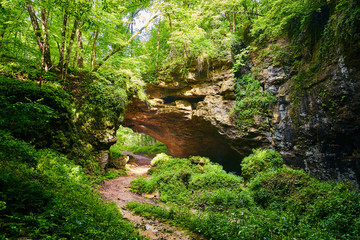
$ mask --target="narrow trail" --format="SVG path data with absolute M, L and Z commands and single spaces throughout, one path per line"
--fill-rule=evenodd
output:
M 151 159 L 140 155 L 136 155 L 129 152 L 121 152 L 125 155 L 132 156 L 135 160 L 137 166 L 131 166 L 128 175 L 107 181 L 104 183 L 100 191 L 105 200 L 115 202 L 122 213 L 124 218 L 133 223 L 135 227 L 139 229 L 141 234 L 150 239 L 165 240 L 188 240 L 205 239 L 198 236 L 189 236 L 189 234 L 179 228 L 163 223 L 156 219 L 147 219 L 136 215 L 125 208 L 126 204 L 131 201 L 141 202 L 141 203 L 145 202 L 157 204 L 154 200 L 141 196 L 130 191 L 130 181 L 140 176 L 146 176 L 147 172 L 150 167 Z

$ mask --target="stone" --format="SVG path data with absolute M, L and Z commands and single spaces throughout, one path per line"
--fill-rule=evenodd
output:
M 251 153 L 253 148 L 268 147 L 276 149 L 281 153 L 286 164 L 296 168 L 301 168 L 322 179 L 348 180 L 358 184 L 360 180 L 360 168 L 359 164 L 360 154 L 360 72 L 356 64 L 351 65 L 345 56 L 340 56 L 337 62 L 328 63 L 316 76 L 308 80 L 311 84 L 296 89 L 296 73 L 291 66 L 271 66 L 271 60 L 261 61 L 253 54 L 251 64 L 255 69 L 264 69 L 257 75 L 257 79 L 263 82 L 264 90 L 270 91 L 276 96 L 277 102 L 271 106 L 272 114 L 272 120 L 268 121 L 270 127 L 263 129 L 252 128 L 245 132 L 240 131 L 231 112 L 235 104 L 234 86 L 235 82 L 230 63 L 216 60 L 209 61 L 203 69 L 208 69 L 199 72 L 195 67 L 190 68 L 187 78 L 189 81 L 180 80 L 182 77 L 175 73 L 165 76 L 167 80 L 148 87 L 146 92 L 149 97 L 147 103 L 133 98 L 126 111 L 123 125 L 131 128 L 138 132 L 150 135 L 167 145 L 170 155 L 177 157 L 186 157 L 197 155 L 204 156 L 223 165 L 226 170 L 240 172 L 241 159 Z
M 146 91 L 149 97 L 148 104 L 137 99 L 133 99 L 125 113 L 125 120 L 122 125 L 129 127 L 138 132 L 150 135 L 167 145 L 170 155 L 177 157 L 186 157 L 198 155 L 208 157 L 212 160 L 221 163 L 225 169 L 235 172 L 240 172 L 240 165 L 242 158 L 251 153 L 253 148 L 269 146 L 270 144 L 265 135 L 257 130 L 245 135 L 241 133 L 237 127 L 231 112 L 235 104 L 234 89 L 234 76 L 229 64 L 225 62 L 217 64 L 209 68 L 214 70 L 206 74 L 198 74 L 197 70 L 190 71 L 189 76 L 194 77 L 193 81 L 185 81 L 175 86 L 173 83 L 169 82 L 151 86 Z M 176 79 L 177 76 L 168 76 L 169 79 Z

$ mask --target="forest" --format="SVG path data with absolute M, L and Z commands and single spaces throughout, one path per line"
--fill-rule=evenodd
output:
M 153 158 L 147 177 L 139 177 L 131 182 L 130 190 L 139 195 L 149 194 L 160 195 L 158 204 L 131 202 L 125 208 L 145 218 L 151 217 L 194 233 L 205 239 L 360 239 L 359 147 L 357 119 L 353 109 L 358 109 L 358 84 L 360 61 L 360 2 L 356 0 L 133 0 L 0 0 L 0 239 L 146 239 L 135 225 L 124 219 L 116 204 L 104 200 L 99 190 L 106 181 L 125 175 L 128 170 L 124 163 L 119 168 L 114 162 L 123 157 L 120 151 L 130 151 Z M 170 76 L 176 75 L 179 83 L 187 84 L 191 70 L 210 72 L 213 62 L 227 63 L 233 74 L 233 108 L 230 113 L 237 131 L 243 136 L 256 131 L 275 133 L 271 126 L 275 106 L 280 103 L 279 97 L 267 88 L 261 76 L 263 65 L 286 66 L 293 82 L 289 86 L 292 123 L 298 133 L 295 149 L 306 149 L 313 144 L 305 133 L 305 124 L 312 117 L 301 117 L 303 93 L 315 87 L 314 94 L 324 99 L 307 111 L 314 112 L 317 105 L 322 114 L 331 116 L 335 123 L 342 124 L 340 109 L 346 109 L 346 121 L 355 122 L 350 132 L 344 131 L 334 135 L 348 134 L 354 137 L 345 149 L 348 158 L 339 161 L 350 165 L 358 182 L 333 178 L 325 180 L 285 161 L 276 147 L 253 149 L 250 155 L 240 160 L 241 175 L 225 171 L 221 165 L 204 156 L 171 157 L 165 145 L 148 136 L 136 135 L 129 129 L 122 127 L 126 112 L 133 100 L 147 101 L 149 97 L 146 91 L 149 87 L 171 82 Z M 332 97 L 329 89 L 339 93 L 345 85 L 328 83 L 324 76 L 337 67 L 345 83 L 354 90 L 353 94 Z M 332 153 L 331 146 L 332 142 L 322 149 Z M 320 134 L 313 138 L 320 141 L 324 135 Z M 104 156 L 108 156 L 109 163 L 104 163 Z

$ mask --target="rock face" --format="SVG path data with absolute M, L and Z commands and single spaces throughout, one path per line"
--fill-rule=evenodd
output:
M 124 125 L 132 128 L 136 131 L 150 135 L 163 142 L 167 145 L 171 155 L 178 157 L 187 157 L 191 155 L 198 155 L 207 156 L 223 165 L 226 170 L 239 172 L 241 159 L 249 154 L 253 148 L 264 147 L 276 148 L 282 155 L 286 164 L 303 169 L 322 179 L 348 180 L 360 184 L 360 88 L 359 83 L 360 73 L 357 65 L 346 61 L 345 57 L 339 56 L 337 62 L 324 66 L 318 66 L 321 70 L 310 76 L 303 77 L 297 72 L 292 71 L 291 66 L 269 64 L 273 61 L 262 61 L 258 63 L 253 59 L 252 67 L 263 70 L 257 75 L 257 79 L 264 83 L 264 89 L 273 93 L 277 99 L 277 103 L 273 105 L 273 113 L 271 125 L 269 131 L 252 129 L 246 133 L 239 132 L 231 112 L 235 103 L 234 86 L 234 76 L 228 62 L 216 62 L 202 68 L 208 70 L 197 71 L 196 65 L 192 67 L 184 80 L 174 73 L 166 79 L 162 79 L 159 84 L 148 88 L 147 92 L 149 99 L 146 103 L 134 99 L 127 110 Z
M 359 163 L 360 157 L 359 151 L 360 145 L 360 86 L 359 81 L 360 73 L 357 68 L 358 67 L 345 62 L 344 57 L 340 55 L 337 62 L 325 66 L 321 66 L 322 70 L 317 73 L 307 77 L 306 83 L 299 82 L 302 77 L 290 71 L 289 67 L 262 64 L 263 71 L 258 76 L 265 84 L 265 88 L 274 93 L 278 101 L 274 108 L 272 144 L 283 156 L 287 164 L 299 167 L 316 176 L 323 179 L 349 180 L 355 183 L 360 183 L 360 167 Z
M 210 66 L 206 66 L 202 72 L 196 71 L 196 66 L 190 69 L 186 79 L 182 79 L 176 74 L 169 76 L 169 79 L 164 79 L 158 84 L 150 87 L 146 90 L 149 97 L 147 103 L 134 99 L 126 111 L 123 125 L 129 127 L 138 132 L 147 134 L 159 140 L 167 145 L 170 154 L 176 157 L 187 157 L 191 155 L 207 156 L 223 165 L 225 169 L 235 172 L 239 172 L 241 159 L 251 153 L 252 148 L 270 145 L 263 132 L 256 131 L 246 134 L 241 134 L 235 125 L 234 118 L 231 114 L 235 101 L 234 88 L 234 75 L 228 62 L 213 62 Z

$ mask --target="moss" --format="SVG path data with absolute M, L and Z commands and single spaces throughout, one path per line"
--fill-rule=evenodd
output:
M 235 105 L 234 110 L 236 114 L 236 122 L 238 127 L 244 132 L 252 127 L 268 129 L 268 123 L 272 120 L 269 120 L 271 108 L 270 110 L 269 105 L 275 102 L 276 98 L 270 93 L 262 90 L 261 82 L 256 80 L 251 74 L 247 74 L 249 75 L 244 75 L 240 78 L 236 79 L 235 87 L 236 97 Z

